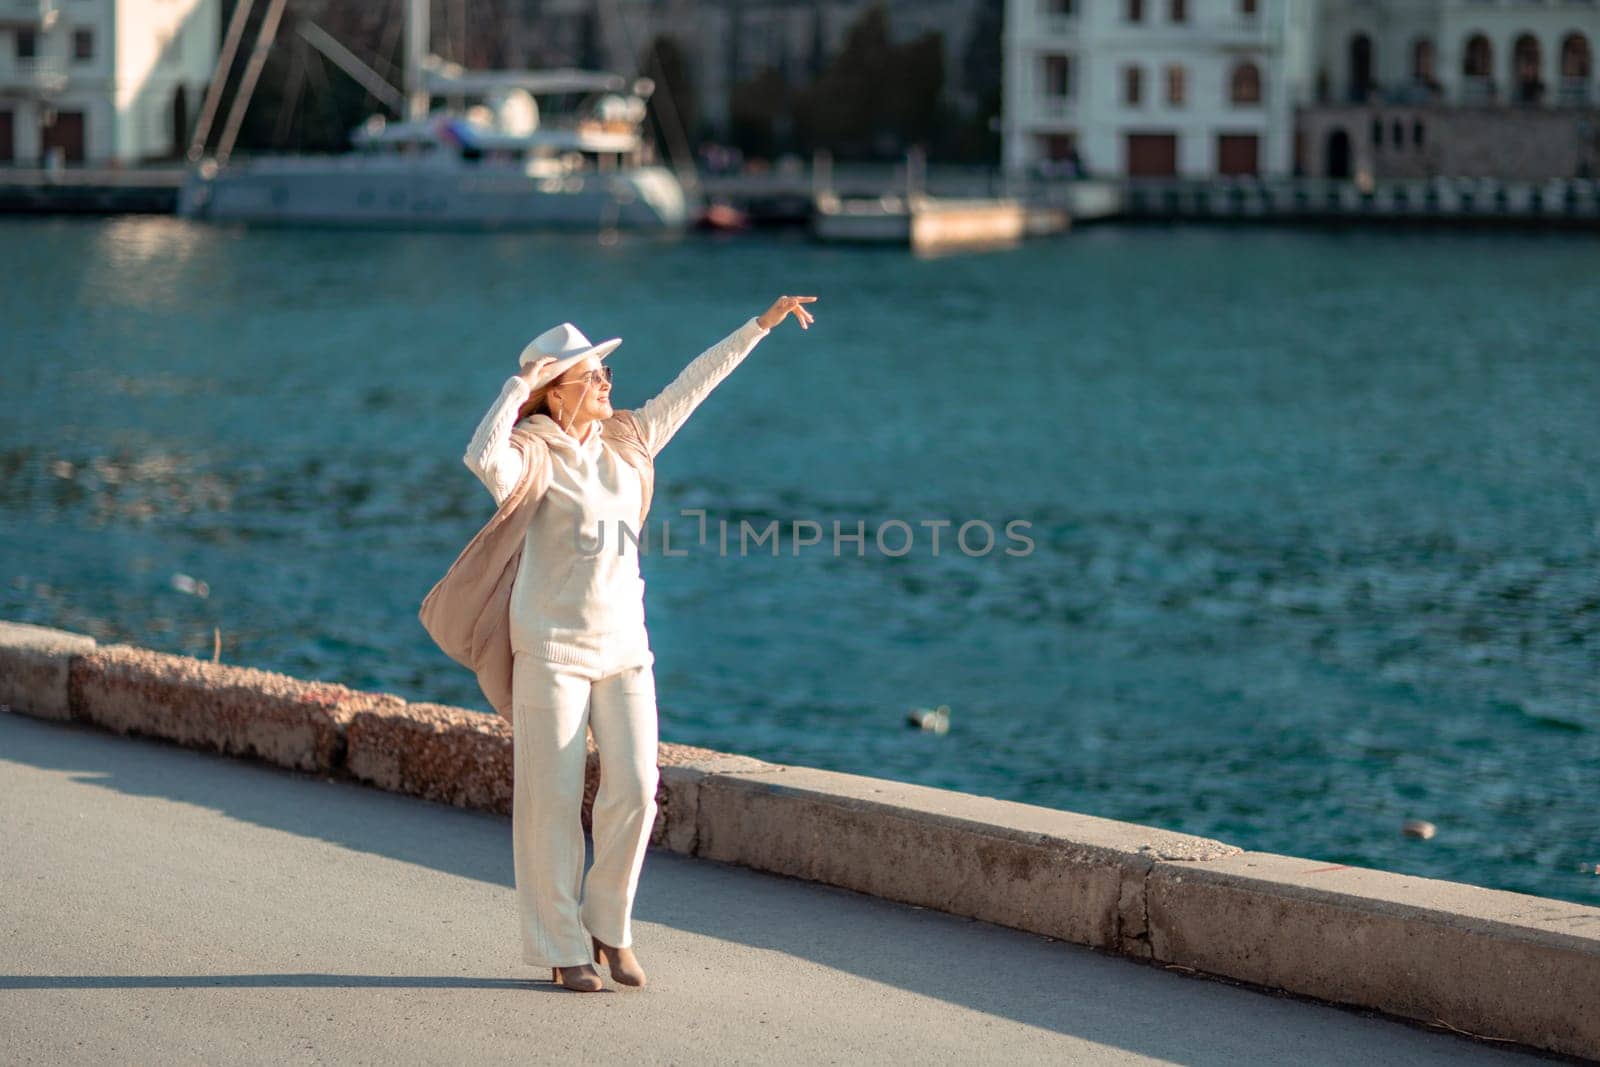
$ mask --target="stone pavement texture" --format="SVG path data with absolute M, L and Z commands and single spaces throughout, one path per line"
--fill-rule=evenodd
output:
M 121 737 L 86 726 L 0 714 L 0 1045 L 7 1063 L 853 1063 L 1344 1063 L 1471 1064 L 1556 1059 L 1359 1013 L 1200 979 L 1006 928 L 655 849 L 647 856 L 635 912 L 636 953 L 652 979 L 648 988 L 572 994 L 517 958 L 509 820 L 138 737 Z

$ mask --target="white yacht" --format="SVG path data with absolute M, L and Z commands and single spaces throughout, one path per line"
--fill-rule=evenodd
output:
M 656 162 L 644 132 L 646 102 L 654 88 L 650 80 L 594 71 L 470 71 L 423 53 L 427 37 L 425 0 L 408 3 L 406 90 L 391 89 L 347 52 L 328 54 L 371 89 L 387 91 L 401 119 L 373 115 L 352 133 L 353 151 L 338 155 L 269 155 L 229 161 L 230 130 L 237 131 L 238 117 L 231 115 L 219 151 L 208 157 L 202 152 L 212 108 L 204 112 L 191 157 L 194 163 L 180 193 L 178 213 L 191 218 L 262 223 L 450 229 L 552 228 L 676 230 L 698 214 L 676 172 Z M 576 109 L 543 116 L 537 99 L 551 96 L 579 99 Z M 319 48 L 340 49 L 330 38 L 307 38 Z

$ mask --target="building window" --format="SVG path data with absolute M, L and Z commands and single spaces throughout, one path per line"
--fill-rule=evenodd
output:
M 1464 50 L 1463 73 L 1466 77 L 1487 78 L 1492 75 L 1492 50 L 1488 38 L 1482 34 L 1475 34 L 1468 41 Z
M 1071 17 L 1075 12 L 1074 0 L 1046 0 L 1045 10 L 1048 15 L 1056 17 Z
M 1537 103 L 1542 100 L 1545 86 L 1541 76 L 1542 57 L 1538 39 L 1525 33 L 1516 39 L 1513 50 L 1513 61 L 1515 72 L 1517 100 L 1522 103 Z
M 1373 46 L 1371 38 L 1365 34 L 1358 34 L 1351 38 L 1348 48 L 1349 78 L 1349 97 L 1352 102 L 1361 102 L 1365 100 L 1373 87 Z
M 1125 17 L 1128 22 L 1138 23 L 1143 21 L 1143 0 L 1125 0 Z
M 1170 13 L 1170 21 L 1176 23 L 1182 23 L 1187 21 L 1187 13 L 1185 0 L 1170 0 L 1169 15 Z
M 1142 101 L 1142 68 L 1134 65 L 1124 67 L 1124 104 L 1133 107 L 1141 106 Z
M 1177 65 L 1168 66 L 1166 71 L 1167 89 L 1167 101 L 1169 105 L 1176 107 L 1182 106 L 1185 102 L 1185 69 Z
M 1563 78 L 1572 79 L 1588 79 L 1591 75 L 1591 55 L 1587 38 L 1582 33 L 1572 33 L 1564 37 L 1561 48 L 1561 70 Z
M 1424 142 L 1424 128 L 1423 124 L 1420 120 L 1416 120 L 1413 124 L 1412 134 L 1413 146 L 1420 149 Z
M 1434 46 L 1429 38 L 1419 38 L 1412 43 L 1412 79 L 1417 84 L 1431 87 L 1436 84 Z
M 1587 105 L 1590 98 L 1590 81 L 1592 69 L 1592 59 L 1588 40 L 1583 34 L 1574 32 L 1564 37 L 1561 44 L 1560 61 L 1561 79 L 1559 89 L 1561 102 L 1570 105 Z
M 1063 99 L 1071 96 L 1071 65 L 1068 56 L 1056 54 L 1043 56 L 1044 95 L 1051 98 Z
M 34 59 L 37 55 L 37 39 L 35 30 L 20 28 L 15 31 L 15 53 L 17 59 Z
M 1241 15 L 1248 17 L 1254 17 L 1258 12 L 1256 0 L 1239 0 L 1239 11 Z
M 1258 105 L 1261 101 L 1261 83 L 1260 70 L 1253 62 L 1245 61 L 1235 66 L 1230 79 L 1230 98 L 1233 105 Z
M 1461 102 L 1465 104 L 1485 104 L 1493 102 L 1497 94 L 1493 74 L 1493 53 L 1491 43 L 1485 34 L 1477 33 L 1468 38 L 1462 52 L 1462 67 Z
M 78 28 L 73 31 L 73 56 L 76 61 L 88 61 L 94 59 L 94 38 L 92 29 L 84 28 Z
M 1404 145 L 1404 134 L 1402 122 L 1398 119 L 1393 121 L 1391 128 L 1391 142 L 1393 147 L 1398 149 Z
M 1371 122 L 1370 132 L 1372 145 L 1376 148 L 1381 148 L 1383 141 L 1383 125 L 1380 119 L 1374 118 Z

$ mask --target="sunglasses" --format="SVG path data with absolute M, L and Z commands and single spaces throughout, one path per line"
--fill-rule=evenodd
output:
M 611 366 L 602 366 L 601 368 L 593 370 L 566 381 L 560 383 L 559 387 L 577 384 L 595 385 L 603 382 L 610 385 L 614 377 Z

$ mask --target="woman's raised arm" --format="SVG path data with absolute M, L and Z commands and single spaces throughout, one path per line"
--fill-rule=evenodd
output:
M 634 412 L 651 458 L 656 456 L 703 400 L 749 353 L 764 337 L 791 312 L 805 328 L 813 318 L 800 304 L 817 298 L 783 296 L 761 315 L 749 319 L 721 341 L 704 351 L 687 365 L 667 387 Z
M 519 374 L 506 379 L 498 397 L 480 421 L 463 457 L 463 462 L 488 488 L 498 506 L 510 493 L 524 473 L 524 458 L 520 450 L 511 444 L 510 435 L 517 418 L 517 412 L 530 395 L 529 380 Z

